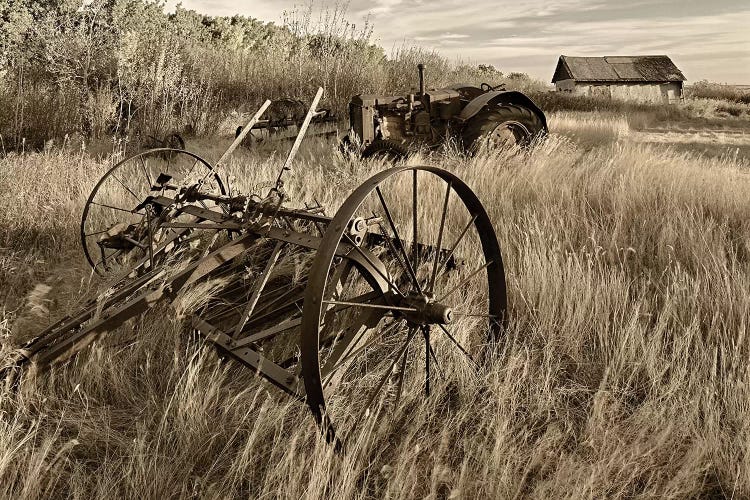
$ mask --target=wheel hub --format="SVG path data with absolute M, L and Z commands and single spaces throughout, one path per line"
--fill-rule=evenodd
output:
M 530 133 L 524 125 L 516 121 L 506 121 L 497 126 L 489 135 L 489 139 L 494 146 L 499 147 L 518 144 L 519 142 L 527 137 L 530 137 Z
M 414 294 L 403 298 L 402 302 L 405 307 L 417 309 L 413 311 L 404 312 L 404 316 L 408 322 L 418 325 L 441 324 L 448 324 L 452 322 L 453 318 L 452 308 L 444 304 L 435 301 L 433 296 L 429 294 Z

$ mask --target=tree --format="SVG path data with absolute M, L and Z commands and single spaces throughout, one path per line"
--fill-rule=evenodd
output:
M 47 70 L 59 86 L 73 86 L 79 97 L 80 130 L 87 135 L 92 134 L 94 117 L 91 107 L 92 91 L 102 85 L 108 85 L 111 76 L 116 72 L 114 54 L 114 50 L 117 34 L 112 23 L 113 0 L 96 0 L 82 4 L 69 0 L 58 4 L 56 9 L 48 9 L 34 24 L 35 37 L 42 43 L 44 61 Z

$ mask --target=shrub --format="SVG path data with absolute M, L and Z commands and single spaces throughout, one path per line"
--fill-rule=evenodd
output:
M 735 103 L 728 102 L 726 103 L 721 103 L 716 106 L 716 111 L 720 113 L 725 113 L 735 117 L 739 117 L 745 109 L 744 107 Z
M 702 98 L 728 101 L 741 103 L 750 104 L 750 92 L 741 89 L 735 86 L 715 83 L 705 80 L 701 80 L 686 88 L 687 96 L 695 98 Z

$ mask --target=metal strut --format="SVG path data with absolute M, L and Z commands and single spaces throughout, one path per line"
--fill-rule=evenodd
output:
M 277 177 L 274 190 L 280 191 L 283 186 L 282 178 L 285 172 L 291 170 L 291 165 L 296 155 L 309 126 L 314 116 L 323 112 L 317 112 L 317 107 L 324 91 L 323 87 L 320 87 L 315 96 L 300 128 L 294 143 L 291 148 L 285 161 Z

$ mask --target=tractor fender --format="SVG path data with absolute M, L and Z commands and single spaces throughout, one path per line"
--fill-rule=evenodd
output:
M 461 112 L 459 116 L 460 121 L 465 122 L 474 116 L 487 106 L 492 106 L 498 104 L 516 104 L 527 108 L 536 114 L 543 124 L 545 133 L 548 131 L 546 118 L 543 112 L 529 97 L 522 93 L 517 91 L 491 91 L 483 94 L 470 101 Z

